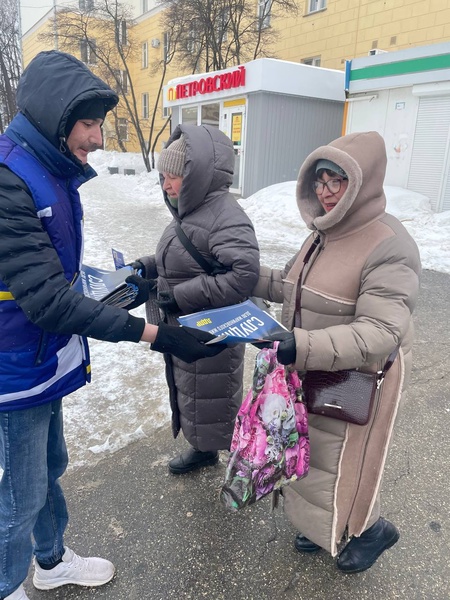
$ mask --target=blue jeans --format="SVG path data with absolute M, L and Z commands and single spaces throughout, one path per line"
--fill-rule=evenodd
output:
M 58 400 L 34 408 L 0 413 L 0 465 L 4 471 L 0 484 L 0 597 L 4 597 L 16 590 L 27 576 L 33 553 L 40 563 L 50 564 L 60 559 L 64 552 L 63 536 L 68 522 L 68 515 L 64 495 L 58 480 L 67 468 L 68 456 L 63 431 L 62 401 Z M 35 543 L 33 548 L 32 535 Z

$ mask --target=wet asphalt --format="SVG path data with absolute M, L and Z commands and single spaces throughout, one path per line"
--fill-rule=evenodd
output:
M 154 434 L 104 459 L 97 464 L 70 471 L 63 480 L 71 518 L 65 542 L 80 555 L 99 555 L 111 559 L 117 567 L 116 577 L 106 586 L 91 589 L 68 586 L 43 593 L 33 588 L 30 575 L 24 586 L 31 600 L 81 599 L 92 600 L 164 600 L 168 599 L 211 600 L 332 600 L 365 599 L 450 600 L 450 276 L 426 270 L 423 275 L 421 296 L 415 313 L 416 337 L 411 385 L 399 415 L 394 442 L 389 456 L 382 489 L 382 514 L 396 524 L 402 534 L 399 542 L 382 556 L 372 568 L 359 575 L 344 575 L 338 571 L 331 556 L 323 551 L 314 555 L 300 555 L 293 547 L 295 532 L 280 507 L 271 513 L 269 498 L 237 513 L 228 512 L 219 504 L 218 495 L 226 468 L 227 452 L 221 453 L 219 465 L 187 475 L 175 476 L 168 474 L 167 461 L 188 446 L 181 436 L 174 442 L 168 427 L 155 430 Z

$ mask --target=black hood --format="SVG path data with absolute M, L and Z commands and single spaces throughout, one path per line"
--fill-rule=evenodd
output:
M 76 105 L 82 101 L 100 98 L 105 102 L 105 113 L 115 107 L 119 100 L 117 94 L 104 82 L 100 78 L 93 74 L 85 64 L 69 54 L 57 51 L 46 51 L 38 53 L 24 71 L 18 85 L 17 92 L 17 107 L 43 135 L 56 147 L 60 147 L 61 138 L 65 138 L 64 131 L 68 117 Z

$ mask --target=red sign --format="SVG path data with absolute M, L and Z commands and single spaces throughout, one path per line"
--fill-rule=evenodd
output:
M 209 77 L 202 77 L 201 79 L 177 85 L 175 88 L 172 87 L 168 89 L 168 100 L 172 101 L 196 96 L 198 94 L 208 94 L 218 92 L 224 90 L 241 87 L 245 85 L 245 66 L 241 66 L 234 71 L 216 75 Z

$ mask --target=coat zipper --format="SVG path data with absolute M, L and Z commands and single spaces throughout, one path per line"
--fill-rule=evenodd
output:
M 45 331 L 41 331 L 37 348 L 35 362 L 34 361 L 35 366 L 41 365 L 44 359 L 47 348 L 48 339 L 49 337 L 49 333 Z

